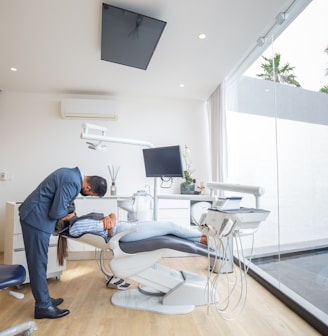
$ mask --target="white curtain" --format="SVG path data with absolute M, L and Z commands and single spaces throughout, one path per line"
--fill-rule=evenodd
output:
M 226 122 L 225 90 L 225 82 L 222 82 L 209 98 L 207 102 L 207 108 L 209 124 L 210 140 L 211 166 L 211 173 L 212 181 L 221 182 L 226 182 L 227 174 L 227 145 Z

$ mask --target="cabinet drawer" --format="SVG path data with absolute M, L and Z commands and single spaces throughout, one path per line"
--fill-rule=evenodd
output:
M 14 234 L 13 237 L 13 250 L 17 250 L 24 249 L 24 245 L 23 236 L 22 234 Z M 53 235 L 50 237 L 50 241 L 49 245 L 52 246 L 57 246 L 58 237 Z
M 50 241 L 49 245 L 51 246 L 55 246 L 53 245 L 57 246 L 58 236 L 51 235 L 50 237 Z
M 160 199 L 158 202 L 158 208 L 161 209 L 190 209 L 190 202 L 189 200 L 185 200 L 167 199 Z
M 25 283 L 29 282 L 29 277 L 25 253 L 25 249 L 21 227 L 19 217 L 19 213 L 18 209 L 21 203 L 22 202 L 6 202 L 6 221 L 5 230 L 4 253 L 4 262 L 10 264 L 20 264 L 24 266 L 27 272 Z M 58 236 L 51 235 L 50 238 L 48 253 L 48 261 L 47 278 L 57 276 L 59 276 L 67 265 L 59 266 L 57 260 L 57 246 Z
M 23 250 L 21 251 L 15 252 L 13 255 L 12 264 L 19 264 L 23 265 L 27 272 L 28 275 L 28 269 L 26 259 L 25 251 Z
M 53 275 L 57 276 L 61 274 L 61 272 L 65 269 L 66 265 L 65 263 L 63 266 L 59 266 L 57 260 L 57 251 L 55 247 L 51 247 L 49 248 L 48 259 L 47 278 L 48 278 Z M 25 269 L 27 274 L 26 279 L 24 283 L 30 282 L 29 281 L 29 275 L 28 268 L 26 260 L 25 251 L 18 251 L 13 254 L 13 257 L 12 264 L 18 264 L 23 265 Z
M 177 219 L 190 219 L 190 213 L 189 209 L 171 209 L 165 208 L 167 209 L 159 209 L 158 214 L 158 218 L 162 219 L 164 218 L 168 220 Z
M 47 274 L 55 273 L 61 271 L 65 269 L 66 265 L 60 266 L 58 265 L 57 256 L 57 247 L 55 246 L 51 247 L 49 247 L 48 256 L 48 263 Z
M 186 226 L 190 226 L 190 212 L 189 208 L 187 209 L 159 209 L 158 214 L 158 220 L 161 221 L 168 221 L 173 222 L 179 225 Z
M 188 200 L 165 199 L 160 199 L 158 203 L 158 220 L 163 221 L 170 221 L 182 226 L 190 226 L 190 201 Z
M 22 232 L 21 227 L 19 213 L 18 208 L 22 202 L 15 202 L 15 209 L 17 209 L 17 211 L 13 211 L 13 224 L 14 222 L 13 229 L 13 233 L 16 234 L 20 233 Z
M 14 234 L 13 237 L 13 250 L 16 251 L 22 249 L 24 250 L 24 245 L 23 238 L 22 234 Z

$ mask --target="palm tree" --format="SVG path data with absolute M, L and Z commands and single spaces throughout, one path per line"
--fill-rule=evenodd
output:
M 319 92 L 325 93 L 328 94 L 328 85 L 323 86 L 322 88 L 320 88 Z M 328 45 L 325 50 L 323 51 L 328 54 Z M 326 70 L 325 75 L 328 76 L 328 68 L 326 68 Z
M 274 81 L 280 83 L 284 83 L 294 85 L 297 87 L 301 87 L 300 83 L 296 80 L 296 76 L 291 72 L 296 68 L 290 66 L 288 62 L 282 66 L 280 65 L 281 57 L 280 53 L 276 53 L 273 58 L 261 56 L 266 62 L 261 64 L 261 69 L 262 67 L 264 73 L 255 75 L 265 80 Z
M 323 93 L 324 93 L 328 94 L 328 85 L 323 86 L 322 89 L 321 87 L 319 91 Z
M 328 45 L 324 51 L 327 55 L 328 53 Z M 326 68 L 326 76 L 328 76 L 328 68 Z

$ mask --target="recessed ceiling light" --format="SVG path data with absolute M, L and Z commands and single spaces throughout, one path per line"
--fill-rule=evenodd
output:
M 178 85 L 182 88 L 186 85 L 183 84 Z
M 201 39 L 205 39 L 206 38 L 206 34 L 202 33 L 198 35 L 198 38 Z
M 10 70 L 14 72 L 17 71 L 17 68 L 13 67 L 11 67 Z

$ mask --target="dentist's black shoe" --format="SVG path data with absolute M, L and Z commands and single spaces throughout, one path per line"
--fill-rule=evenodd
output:
M 56 298 L 51 298 L 51 301 L 53 306 L 57 306 L 63 303 L 64 299 L 63 298 L 59 298 L 55 299 Z
M 58 308 L 53 305 L 52 305 L 47 308 L 35 308 L 35 312 L 34 317 L 36 319 L 41 319 L 45 318 L 54 319 L 63 317 L 69 314 L 70 313 L 69 310 L 65 309 L 62 309 L 64 310 Z

